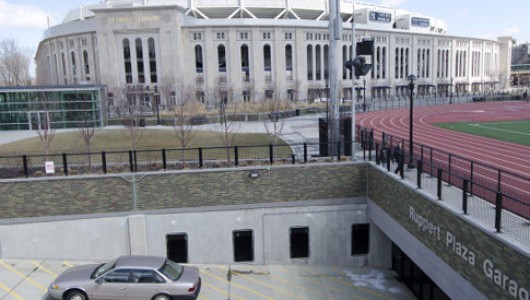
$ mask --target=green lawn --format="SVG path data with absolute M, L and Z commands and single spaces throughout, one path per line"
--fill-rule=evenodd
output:
M 509 142 L 530 146 L 530 118 L 529 120 L 502 122 L 468 123 L 470 122 L 442 123 L 432 124 L 439 127 L 466 133 L 486 137 Z
M 130 150 L 131 148 L 130 137 L 125 129 L 102 129 L 97 131 L 93 139 L 92 152 Z M 140 137 L 137 148 L 138 150 L 147 149 L 181 149 L 174 131 L 170 129 L 141 129 Z M 57 134 L 51 145 L 50 153 L 82 153 L 86 152 L 83 141 L 76 130 Z M 38 137 L 37 137 L 6 144 L 0 146 L 0 155 L 43 154 L 43 147 Z M 264 134 L 258 134 L 238 133 L 235 138 L 234 144 L 239 146 L 260 145 L 276 144 L 287 145 L 280 139 Z M 188 148 L 201 147 L 209 147 L 222 146 L 223 144 L 215 132 L 197 131 L 195 135 L 188 146 Z

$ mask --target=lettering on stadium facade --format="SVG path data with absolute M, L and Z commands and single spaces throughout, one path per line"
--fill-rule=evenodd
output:
M 530 296 L 529 289 L 521 286 L 518 280 L 506 274 L 507 270 L 503 270 L 495 265 L 492 258 L 485 257 L 481 262 L 477 264 L 479 260 L 480 255 L 473 249 L 472 245 L 466 244 L 459 239 L 457 234 L 448 230 L 444 230 L 440 225 L 433 222 L 417 212 L 415 208 L 409 205 L 408 217 L 412 221 L 414 226 L 418 227 L 427 237 L 438 243 L 442 243 L 448 251 L 450 251 L 468 264 L 468 268 L 482 268 L 479 272 L 483 274 L 487 279 L 509 294 L 513 299 L 524 300 L 530 300 Z
M 140 23 L 155 22 L 159 22 L 161 19 L 161 17 L 156 15 L 152 15 L 150 16 L 122 16 L 112 17 L 111 19 L 113 23 Z

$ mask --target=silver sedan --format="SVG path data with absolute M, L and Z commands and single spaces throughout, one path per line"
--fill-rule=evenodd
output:
M 199 271 L 197 267 L 183 266 L 163 257 L 145 256 L 123 256 L 105 264 L 77 266 L 69 269 L 58 276 L 50 285 L 47 298 L 55 300 L 121 300 L 125 299 L 130 300 L 136 299 L 149 300 L 197 299 L 200 290 L 201 282 Z

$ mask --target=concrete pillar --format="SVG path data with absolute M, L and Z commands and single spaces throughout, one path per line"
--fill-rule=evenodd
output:
M 130 248 L 130 255 L 148 255 L 147 246 L 147 239 L 146 230 L 145 215 L 133 215 L 128 217 L 129 240 Z

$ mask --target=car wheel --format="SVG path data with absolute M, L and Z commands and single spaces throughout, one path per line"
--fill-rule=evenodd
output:
M 168 296 L 163 294 L 158 294 L 160 295 L 156 295 L 153 299 L 154 300 L 170 300 L 172 299 Z
M 88 298 L 85 293 L 81 292 L 83 291 L 74 290 L 74 291 L 69 292 L 65 298 L 65 300 L 88 300 Z

